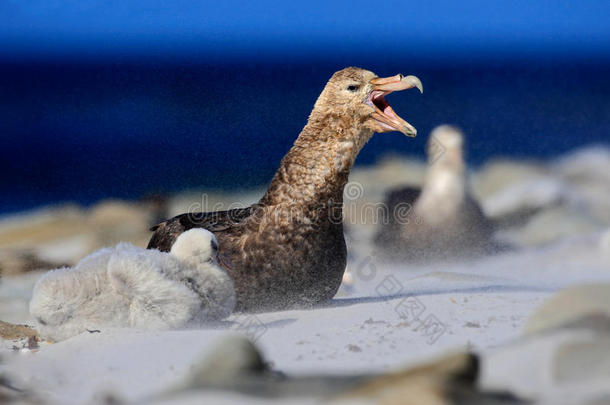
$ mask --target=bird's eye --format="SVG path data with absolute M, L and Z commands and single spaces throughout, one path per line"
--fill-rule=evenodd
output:
M 217 251 L 218 249 L 218 245 L 216 241 L 214 240 L 212 240 L 211 243 L 211 247 L 213 251 Z
M 359 88 L 359 86 L 355 85 L 349 85 L 347 88 L 348 91 L 354 92 L 358 90 Z

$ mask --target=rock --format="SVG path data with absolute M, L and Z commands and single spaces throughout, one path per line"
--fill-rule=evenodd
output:
M 518 225 L 525 222 L 528 218 L 544 209 L 557 206 L 566 200 L 568 191 L 563 183 L 555 179 L 548 177 L 533 180 L 529 179 L 512 184 L 502 189 L 488 197 L 482 203 L 484 213 L 501 227 Z
M 0 245 L 3 251 L 2 256 L 5 261 L 2 267 L 11 268 L 10 273 L 12 274 L 20 270 L 14 266 L 20 262 L 23 255 L 31 255 L 32 259 L 27 261 L 37 261 L 49 263 L 50 268 L 67 263 L 71 263 L 79 257 L 88 253 L 88 247 L 92 239 L 85 223 L 85 212 L 72 204 L 58 207 L 46 208 L 4 218 L 0 222 Z
M 47 270 L 72 265 L 91 252 L 105 246 L 112 246 L 122 241 L 129 242 L 139 246 L 146 246 L 150 235 L 149 229 L 154 211 L 154 207 L 147 203 L 138 204 L 111 200 L 100 202 L 88 210 L 72 205 L 66 205 L 36 210 L 3 218 L 0 223 L 0 274 L 11 276 L 34 270 Z
M 597 316 L 610 318 L 610 283 L 603 284 L 582 285 L 568 288 L 557 293 L 544 303 L 531 315 L 526 324 L 525 331 L 526 336 L 552 329 L 584 319 L 588 316 Z
M 232 336 L 224 339 L 212 349 L 199 365 L 195 365 L 186 381 L 175 389 L 167 392 L 160 397 L 168 401 L 186 397 L 197 398 L 196 393 L 211 392 L 208 390 L 219 390 L 249 396 L 242 399 L 262 398 L 289 401 L 322 401 L 326 403 L 391 403 L 426 405 L 437 404 L 511 404 L 522 403 L 512 396 L 483 393 L 477 390 L 475 384 L 478 373 L 478 361 L 476 356 L 466 353 L 445 356 L 426 364 L 405 370 L 378 375 L 315 375 L 292 377 L 271 370 L 256 347 L 245 338 L 240 336 Z
M 36 330 L 26 325 L 21 325 L 13 324 L 2 321 L 0 321 L 0 352 L 4 350 L 11 351 L 21 349 L 27 349 L 29 350 L 38 348 L 39 336 Z
M 571 153 L 559 159 L 552 167 L 553 171 L 556 172 L 563 181 L 569 183 L 579 194 L 584 203 L 582 209 L 587 211 L 597 221 L 607 226 L 610 225 L 610 148 L 599 145 L 597 146 L 584 148 Z
M 0 320 L 0 338 L 7 340 L 15 340 L 22 339 L 37 338 L 38 334 L 34 329 L 26 325 L 18 325 L 5 322 Z
M 495 159 L 490 161 L 485 164 L 476 172 L 471 177 L 472 190 L 475 196 L 478 200 L 483 201 L 507 188 L 517 184 L 532 181 L 535 179 L 548 179 L 549 173 L 542 163 L 506 160 Z
M 26 402 L 22 391 L 15 387 L 7 377 L 0 375 L 0 404 L 6 404 L 17 403 L 22 404 L 35 403 L 33 402 Z
M 263 375 L 269 371 L 268 367 L 258 349 L 246 338 L 240 335 L 232 335 L 225 338 L 214 346 L 208 355 L 204 357 L 202 362 L 196 365 L 191 372 L 185 387 L 192 388 L 196 388 L 214 386 L 229 386 L 248 376 Z
M 30 316 L 29 309 L 29 302 L 33 288 L 36 282 L 41 275 L 41 272 L 36 271 L 27 273 L 14 277 L 4 277 L 0 279 L 0 319 L 6 322 L 21 324 L 24 323 L 32 323 L 33 321 Z
M 385 374 L 367 379 L 354 388 L 339 396 L 335 397 L 341 403 L 352 401 L 359 403 L 418 405 L 466 404 L 521 404 L 525 402 L 509 394 L 484 392 L 479 390 L 476 385 L 479 371 L 479 361 L 476 355 L 465 353 L 459 353 L 444 356 L 427 364 L 392 373 Z
M 557 160 L 542 164 L 512 161 L 491 161 L 471 177 L 475 194 L 482 202 L 485 214 L 492 218 L 499 231 L 498 236 L 500 240 L 518 247 L 546 244 L 564 237 L 599 231 L 610 224 L 610 148 L 597 147 L 585 149 L 571 153 Z
M 600 337 L 593 341 L 568 342 L 559 346 L 555 355 L 553 367 L 553 378 L 559 383 L 583 383 L 592 382 L 596 380 L 606 381 L 610 381 L 610 335 L 606 336 Z
M 357 345 L 351 344 L 349 344 L 345 347 L 349 350 L 347 351 L 356 352 L 362 352 L 362 348 Z
M 525 328 L 525 337 L 510 344 L 494 349 L 483 357 L 480 387 L 490 390 L 499 389 L 509 390 L 523 397 L 537 399 L 545 403 L 593 403 L 600 398 L 610 397 L 610 303 L 610 283 L 569 287 L 557 293 L 539 307 L 529 319 Z
M 567 237 L 573 237 L 577 235 L 584 235 L 600 231 L 600 224 L 592 218 L 584 211 L 577 211 L 564 206 L 544 210 L 536 214 L 529 220 L 525 226 L 509 232 L 507 239 L 512 244 L 523 247 L 526 246 L 533 246 L 551 243 Z
M 570 181 L 579 183 L 598 182 L 606 185 L 610 184 L 610 148 L 600 145 L 596 146 L 586 147 L 572 152 L 560 158 L 554 165 L 553 169 L 559 173 L 564 178 Z
M 116 200 L 108 200 L 97 203 L 88 212 L 87 221 L 87 225 L 95 232 L 96 242 L 99 247 L 107 246 L 111 246 L 122 241 L 129 241 L 137 245 L 142 246 L 146 245 L 150 236 L 149 228 L 152 224 L 151 218 L 151 214 L 147 209 L 140 205 Z
M 490 390 L 508 390 L 523 397 L 537 399 L 545 403 L 593 403 L 600 398 L 610 397 L 610 313 L 610 284 L 601 283 L 571 287 L 557 293 L 541 305 L 531 316 L 526 325 L 524 338 L 490 351 L 483 357 L 480 387 Z
M 608 381 L 602 374 L 593 380 L 581 381 L 567 378 L 576 374 L 583 366 L 583 361 L 572 362 L 579 349 L 581 353 L 587 352 L 581 347 L 595 344 L 600 335 L 585 328 L 571 327 L 549 330 L 544 333 L 531 336 L 491 350 L 482 357 L 480 378 L 478 384 L 481 389 L 487 391 L 509 391 L 520 397 L 531 399 L 550 404 L 565 403 L 585 403 L 584 399 L 596 397 L 604 393 L 609 393 L 610 385 L 592 383 L 601 380 Z M 607 360 L 600 360 L 601 367 L 607 364 Z M 571 347 L 578 348 L 572 352 Z M 608 356 L 609 352 L 602 357 Z
M 174 398 L 189 392 L 197 392 L 215 390 L 243 394 L 255 397 L 296 398 L 317 398 L 345 389 L 346 380 L 352 386 L 357 378 L 328 378 L 315 377 L 287 378 L 284 374 L 272 371 L 256 347 L 246 338 L 240 335 L 232 335 L 224 338 L 212 348 L 192 370 L 185 380 L 175 388 L 163 394 L 163 398 Z
M 42 270 L 47 270 L 64 266 L 66 263 L 51 261 L 43 259 L 34 249 L 15 248 L 13 249 L 0 249 L 0 276 L 13 276 L 28 272 Z

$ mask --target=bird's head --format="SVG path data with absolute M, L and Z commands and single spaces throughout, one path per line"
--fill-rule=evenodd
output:
M 208 263 L 218 264 L 226 270 L 232 268 L 232 264 L 228 258 L 219 252 L 219 244 L 213 233 L 201 228 L 195 228 L 180 234 L 172 246 L 170 253 L 182 261 L 192 264 Z
M 335 73 L 328 82 L 315 105 L 314 112 L 318 110 L 324 113 L 345 117 L 353 117 L 357 119 L 361 127 L 379 133 L 397 131 L 414 138 L 417 133 L 415 128 L 395 113 L 385 98 L 389 94 L 395 91 L 417 88 L 423 93 L 423 87 L 420 80 L 414 76 L 404 76 L 400 74 L 384 78 L 377 77 L 373 72 L 355 67 L 349 67 Z
M 463 171 L 465 166 L 463 153 L 464 137 L 463 132 L 457 127 L 450 125 L 440 125 L 433 129 L 428 140 L 427 148 L 428 162 L 431 168 L 443 168 L 448 167 L 455 171 Z

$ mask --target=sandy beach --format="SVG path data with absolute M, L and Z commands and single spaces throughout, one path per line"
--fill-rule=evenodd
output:
M 313 309 L 251 314 L 235 314 L 223 321 L 197 328 L 163 332 L 112 329 L 83 334 L 59 343 L 42 342 L 31 348 L 24 339 L 0 340 L 0 375 L 8 377 L 13 385 L 27 390 L 49 403 L 74 404 L 102 401 L 109 395 L 128 402 L 162 400 L 160 395 L 181 383 L 226 334 L 243 334 L 258 346 L 273 369 L 291 376 L 382 374 L 411 367 L 457 352 L 471 351 L 480 356 L 483 365 L 478 378 L 480 389 L 509 391 L 516 396 L 544 403 L 576 403 L 610 394 L 606 386 L 569 379 L 559 380 L 526 372 L 532 351 L 525 343 L 553 348 L 553 343 L 538 342 L 541 338 L 524 337 L 526 326 L 539 306 L 561 289 L 576 285 L 610 283 L 610 149 L 591 146 L 548 161 L 492 160 L 470 174 L 470 186 L 487 213 L 500 226 L 495 237 L 512 247 L 501 254 L 469 261 L 413 265 L 387 262 L 370 243 L 378 221 L 370 207 L 383 200 L 384 191 L 395 185 L 421 183 L 426 165 L 419 160 L 389 157 L 375 166 L 356 167 L 350 177 L 344 200 L 349 277 L 331 303 Z M 95 249 L 125 240 L 144 247 L 155 212 L 147 203 L 112 201 L 86 208 L 74 205 L 51 207 L 0 219 L 2 278 L 0 282 L 0 320 L 33 325 L 27 306 L 34 282 L 49 265 L 72 264 Z M 254 202 L 263 190 L 234 194 L 192 190 L 167 197 L 164 209 L 168 216 L 191 210 L 227 208 Z M 245 394 L 210 390 L 173 396 L 171 403 L 189 403 L 203 399 L 233 403 L 243 402 Z M 552 374 L 553 361 L 540 359 L 537 367 Z M 315 394 L 290 398 L 307 403 L 322 400 Z M 47 233 L 50 223 L 61 232 Z M 608 378 L 603 366 L 597 377 Z

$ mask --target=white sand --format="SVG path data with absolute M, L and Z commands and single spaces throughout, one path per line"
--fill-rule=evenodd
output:
M 199 329 L 164 332 L 141 332 L 130 330 L 103 330 L 99 333 L 86 333 L 56 344 L 43 344 L 38 351 L 12 351 L 13 341 L 0 346 L 0 372 L 7 372 L 18 386 L 31 387 L 44 394 L 46 400 L 66 405 L 90 402 L 108 392 L 130 400 L 142 400 L 171 387 L 182 379 L 219 338 L 229 333 L 244 333 L 257 342 L 275 369 L 291 374 L 376 372 L 406 367 L 454 350 L 471 349 L 500 361 L 496 371 L 505 364 L 501 356 L 492 357 L 494 349 L 509 344 L 520 337 L 527 318 L 543 300 L 562 287 L 596 281 L 610 281 L 610 231 L 604 232 L 610 199 L 609 183 L 597 174 L 610 171 L 610 149 L 580 151 L 539 169 L 561 184 L 562 194 L 571 198 L 559 198 L 560 209 L 547 211 L 520 227 L 504 230 L 508 239 L 528 248 L 468 263 L 450 263 L 427 266 L 387 265 L 374 256 L 368 241 L 374 229 L 372 225 L 348 223 L 349 268 L 355 285 L 342 287 L 338 296 L 330 305 L 310 310 L 288 311 L 250 315 L 233 315 L 227 321 Z M 0 319 L 12 322 L 30 322 L 27 303 L 36 274 L 1 280 L 0 287 Z M 497 191 L 522 181 L 530 182 L 537 172 L 520 163 L 507 167 L 500 165 L 485 170 L 474 182 L 481 198 L 498 196 Z M 383 167 L 378 170 L 359 170 L 350 179 L 364 183 L 364 201 L 381 201 L 384 188 L 379 184 L 388 176 Z M 242 403 L 245 399 L 237 394 L 209 393 L 209 400 Z M 525 375 L 510 375 L 519 380 L 516 384 L 535 390 L 537 381 L 528 382 Z M 346 201 L 346 219 L 361 205 L 362 201 Z M 395 183 L 412 171 L 409 165 L 400 170 L 393 169 Z M 523 201 L 503 201 L 502 209 L 521 206 Z M 201 401 L 186 395 L 183 404 Z M 514 176 L 515 168 L 524 168 L 519 179 Z
M 165 332 L 141 332 L 129 330 L 103 330 L 99 333 L 87 333 L 57 344 L 43 345 L 39 351 L 23 351 L 10 355 L 0 369 L 8 372 L 21 385 L 35 387 L 57 403 L 76 404 L 90 401 L 101 393 L 111 391 L 126 399 L 137 400 L 161 391 L 180 380 L 203 355 L 213 342 L 229 331 L 244 333 L 255 339 L 275 368 L 293 374 L 320 373 L 351 373 L 390 370 L 401 367 L 454 350 L 470 348 L 482 353 L 519 337 L 527 317 L 540 302 L 562 286 L 597 280 L 610 280 L 610 261 L 599 246 L 600 235 L 596 234 L 548 246 L 484 259 L 473 263 L 399 268 L 381 265 L 368 257 L 353 259 L 349 266 L 355 279 L 355 285 L 328 306 L 311 310 L 285 311 L 252 315 L 234 315 L 226 322 L 202 329 Z M 434 329 L 433 321 L 442 323 L 442 327 Z M 24 284 L 31 283 L 30 279 L 23 277 Z M 422 322 L 415 321 L 416 314 Z

